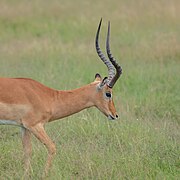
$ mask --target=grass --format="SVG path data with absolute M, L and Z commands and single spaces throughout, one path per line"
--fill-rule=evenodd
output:
M 123 68 L 123 75 L 114 88 L 114 95 L 116 108 L 121 118 L 115 122 L 110 122 L 95 108 L 86 110 L 65 119 L 51 123 L 46 126 L 47 132 L 56 144 L 58 151 L 48 179 L 159 179 L 180 179 L 180 173 L 180 82 L 180 26 L 179 22 L 180 14 L 180 2 L 176 0 L 147 1 L 143 0 L 135 1 L 128 0 L 96 1 L 59 1 L 55 0 L 51 1 L 34 0 L 30 1 L 14 1 L 0 0 L 0 76 L 9 77 L 29 77 L 37 80 L 53 88 L 60 89 L 72 89 L 91 82 L 97 71 L 106 77 L 107 73 L 106 68 L 97 57 L 94 47 L 94 40 L 97 24 L 102 16 L 104 20 L 101 35 L 101 47 L 104 47 L 107 23 L 110 18 L 112 24 L 111 41 L 112 52 L 121 64 Z M 23 162 L 21 141 L 19 128 L 8 126 L 0 126 L 0 179 L 21 179 L 23 175 Z M 32 173 L 32 179 L 40 179 L 46 156 L 46 149 L 34 137 L 33 142 Z

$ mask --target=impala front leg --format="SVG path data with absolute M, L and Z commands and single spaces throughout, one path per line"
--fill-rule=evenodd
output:
M 22 128 L 22 141 L 24 152 L 24 160 L 25 172 L 25 176 L 28 176 L 29 175 L 30 163 L 31 156 L 32 152 L 31 137 L 31 132 L 27 129 L 23 127 Z
M 36 126 L 30 128 L 30 130 L 40 141 L 41 142 L 45 145 L 48 150 L 48 154 L 47 161 L 45 167 L 45 169 L 43 177 L 47 176 L 47 175 L 52 163 L 52 160 L 54 156 L 56 153 L 56 148 L 54 143 L 53 142 L 46 133 L 42 124 L 39 124 L 35 125 Z

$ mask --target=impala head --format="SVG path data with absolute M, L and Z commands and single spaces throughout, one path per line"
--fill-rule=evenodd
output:
M 96 36 L 95 44 L 97 53 L 100 58 L 104 63 L 107 67 L 108 71 L 108 77 L 106 77 L 102 79 L 100 75 L 98 74 L 95 75 L 95 81 L 98 82 L 97 85 L 97 90 L 96 107 L 107 116 L 110 120 L 114 120 L 118 118 L 114 104 L 112 96 L 112 89 L 118 79 L 122 73 L 122 69 L 120 65 L 119 66 L 115 59 L 112 55 L 110 49 L 109 41 L 110 33 L 110 21 L 108 24 L 108 30 L 106 44 L 106 51 L 109 59 L 106 59 L 101 50 L 99 44 L 99 34 L 101 26 L 102 20 L 103 19 L 101 19 L 99 24 Z

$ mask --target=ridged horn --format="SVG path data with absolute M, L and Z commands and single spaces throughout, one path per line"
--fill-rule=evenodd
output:
M 115 70 L 113 66 L 109 60 L 107 59 L 106 58 L 102 52 L 99 45 L 99 34 L 101 26 L 102 20 L 102 18 L 101 18 L 98 28 L 96 35 L 95 44 L 96 49 L 97 53 L 100 58 L 104 63 L 106 65 L 108 69 L 108 78 L 107 82 L 111 82 L 111 81 L 115 74 Z
M 115 76 L 114 76 L 109 80 L 111 81 L 108 81 L 107 85 L 111 88 L 112 88 L 122 73 L 122 69 L 120 65 L 117 63 L 115 59 L 112 55 L 110 49 L 109 41 L 110 35 L 110 21 L 108 24 L 108 30 L 106 44 L 106 48 L 107 54 L 109 58 L 109 59 L 114 66 L 116 70 L 116 72 Z

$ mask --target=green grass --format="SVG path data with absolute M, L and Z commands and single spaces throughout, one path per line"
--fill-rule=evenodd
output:
M 13 1 L 1 0 L 0 5 L 0 76 L 7 77 L 29 77 L 37 80 L 53 88 L 65 90 L 79 87 L 92 81 L 97 71 L 106 77 L 107 73 L 106 68 L 98 58 L 95 51 L 94 44 L 95 34 L 99 20 L 103 17 L 103 24 L 101 32 L 101 47 L 104 48 L 105 38 L 107 27 L 107 21 L 111 19 L 111 47 L 114 55 L 123 68 L 123 74 L 114 88 L 114 95 L 116 108 L 120 116 L 119 120 L 115 122 L 108 121 L 99 111 L 94 108 L 86 110 L 67 118 L 48 124 L 46 130 L 57 146 L 57 155 L 55 159 L 48 179 L 136 179 L 180 179 L 180 51 L 180 2 L 176 0 L 147 1 L 143 0 L 135 1 L 130 0 L 92 1 L 62 1 L 55 0 L 51 1 L 37 0 L 27 1 L 17 0 Z M 10 126 L 0 126 L 0 179 L 21 179 L 23 175 L 23 153 L 19 128 Z M 47 153 L 43 145 L 34 138 L 33 143 L 32 172 L 32 179 L 40 179 Z

